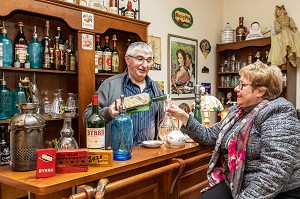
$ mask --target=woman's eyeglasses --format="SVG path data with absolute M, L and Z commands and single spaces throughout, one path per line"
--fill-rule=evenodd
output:
M 245 83 L 240 80 L 239 80 L 237 85 L 239 89 L 240 90 L 242 90 L 245 86 L 252 85 L 250 84 Z

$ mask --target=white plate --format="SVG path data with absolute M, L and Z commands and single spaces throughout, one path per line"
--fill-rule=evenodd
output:
M 158 140 L 147 140 L 149 141 L 144 141 L 142 142 L 142 146 L 149 148 L 156 148 L 160 147 L 163 143 L 162 141 Z

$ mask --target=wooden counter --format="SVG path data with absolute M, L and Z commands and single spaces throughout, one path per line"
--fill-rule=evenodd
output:
M 201 182 L 205 181 L 206 177 L 205 173 L 208 161 L 210 160 L 211 149 L 206 148 L 202 148 L 195 143 L 186 143 L 185 147 L 177 149 L 168 147 L 163 145 L 159 148 L 151 149 L 138 146 L 134 147 L 131 160 L 123 161 L 113 161 L 113 167 L 89 167 L 88 172 L 73 173 L 57 174 L 53 177 L 37 179 L 35 177 L 36 171 L 20 172 L 15 172 L 11 170 L 11 166 L 6 166 L 0 167 L 0 183 L 12 186 L 26 191 L 31 192 L 32 198 L 51 198 L 68 197 L 71 193 L 70 188 L 75 187 L 79 185 L 98 182 L 99 179 L 104 178 L 108 178 L 110 182 L 116 181 L 136 175 L 158 168 L 169 165 L 172 158 L 188 159 L 198 155 L 203 155 L 203 160 L 194 162 L 191 162 L 192 167 L 188 168 L 188 166 L 185 167 L 185 171 L 180 176 L 188 175 L 189 171 L 193 176 L 195 172 L 201 172 L 201 176 L 195 175 L 193 178 L 197 177 Z M 162 174 L 161 183 L 163 183 L 170 181 L 170 176 L 174 176 L 173 171 L 166 175 Z M 161 198 L 168 198 L 168 190 L 163 191 L 163 187 L 157 192 L 162 193 L 167 197 L 158 197 Z M 181 189 L 179 187 L 175 190 Z M 180 194 L 179 191 L 176 195 Z

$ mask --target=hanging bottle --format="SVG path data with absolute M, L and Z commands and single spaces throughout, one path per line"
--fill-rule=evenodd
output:
M 4 73 L 2 73 L 1 85 L 0 90 L 0 120 L 3 120 L 11 118 L 13 111 L 13 98 L 11 89 L 8 88 L 6 84 L 5 77 Z
M 117 48 L 117 39 L 116 35 L 113 35 L 113 39 L 112 37 L 113 43 L 112 58 L 112 72 L 114 73 L 118 73 L 119 71 L 119 54 Z
M 0 158 L 1 166 L 8 165 L 10 164 L 10 151 L 9 146 L 8 144 L 6 134 L 7 136 L 7 130 L 6 126 L 2 125 L 0 127 Z
M 95 41 L 95 73 L 99 73 L 102 72 L 103 68 L 103 53 L 101 45 L 100 35 L 98 34 L 96 34 L 95 39 L 96 43 Z
M 13 63 L 13 50 L 12 41 L 7 35 L 7 29 L 5 27 L 5 22 L 3 22 L 3 26 L 1 30 L 0 40 L 0 44 L 2 44 L 2 55 L 3 57 L 2 62 L 2 66 L 11 67 Z
M 21 83 L 21 75 L 19 78 L 18 87 L 13 93 L 13 107 L 14 105 L 13 113 L 14 115 L 17 114 L 21 113 L 21 110 L 18 105 L 20 104 L 27 103 L 25 94 L 24 89 Z
M 124 95 L 121 95 L 120 100 L 121 101 L 118 109 L 119 113 L 116 117 L 114 117 L 112 121 L 111 126 L 112 135 L 111 142 L 113 153 L 114 160 L 126 160 L 131 159 L 131 154 L 133 146 L 133 125 L 132 120 L 127 114 L 126 116 L 126 111 L 124 99 Z
M 35 113 L 40 113 L 41 105 L 41 101 L 40 94 L 37 83 L 36 73 L 33 73 L 33 79 L 31 87 L 32 85 L 33 101 L 33 102 L 35 105 Z
M 160 139 L 164 142 L 166 142 L 166 138 L 169 133 L 173 130 L 174 130 L 174 126 L 171 117 L 167 115 L 165 115 L 162 122 L 161 123 L 159 127 L 159 133 L 158 135 Z M 167 98 L 164 104 L 164 110 L 165 110 L 170 106 L 171 100 L 171 95 L 169 94 L 167 94 Z
M 139 112 L 146 111 L 150 110 L 152 107 L 154 102 L 162 101 L 167 99 L 167 95 L 163 95 L 154 97 L 152 97 L 147 93 L 143 93 L 141 94 L 125 97 L 125 102 L 126 110 L 128 114 L 131 114 Z M 120 101 L 120 99 L 117 100 L 117 104 L 119 107 Z
M 110 47 L 109 46 L 109 37 L 107 36 L 105 36 L 105 46 L 103 48 L 103 71 L 106 72 L 110 72 L 112 71 L 111 64 L 111 60 L 112 52 Z
M 92 96 L 92 113 L 86 121 L 86 140 L 87 148 L 90 149 L 105 149 L 105 122 L 103 118 L 99 113 L 98 108 L 98 95 L 99 94 L 95 93 Z
M 118 14 L 118 0 L 110 0 L 109 8 L 109 12 L 111 13 Z
M 18 24 L 19 30 L 15 39 L 15 55 L 17 54 L 19 55 L 20 67 L 23 68 L 26 60 L 27 48 L 27 40 L 23 31 L 23 22 L 18 22 Z
M 29 56 L 30 68 L 39 69 L 43 68 L 42 67 L 43 60 L 42 58 L 43 52 L 43 48 L 42 43 L 38 41 L 38 38 L 36 26 L 34 26 L 34 31 L 32 40 L 28 42 L 28 52 Z
M 61 136 L 56 145 L 56 150 L 67 149 L 74 149 L 79 148 L 77 142 L 73 136 L 74 132 L 72 128 L 72 115 L 69 111 L 65 111 L 63 115 L 64 119 L 63 127 L 60 132 Z

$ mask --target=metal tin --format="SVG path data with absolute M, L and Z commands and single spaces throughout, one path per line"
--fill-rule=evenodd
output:
M 13 116 L 10 122 L 10 137 L 11 157 L 12 171 L 28 171 L 36 169 L 36 150 L 42 148 L 43 148 L 44 139 L 45 121 L 43 117 L 40 114 L 34 113 L 35 108 L 35 104 L 32 103 L 20 104 L 21 113 Z
M 221 43 L 229 43 L 234 41 L 234 31 L 229 24 L 230 23 L 227 23 L 224 29 L 224 30 L 221 31 Z

